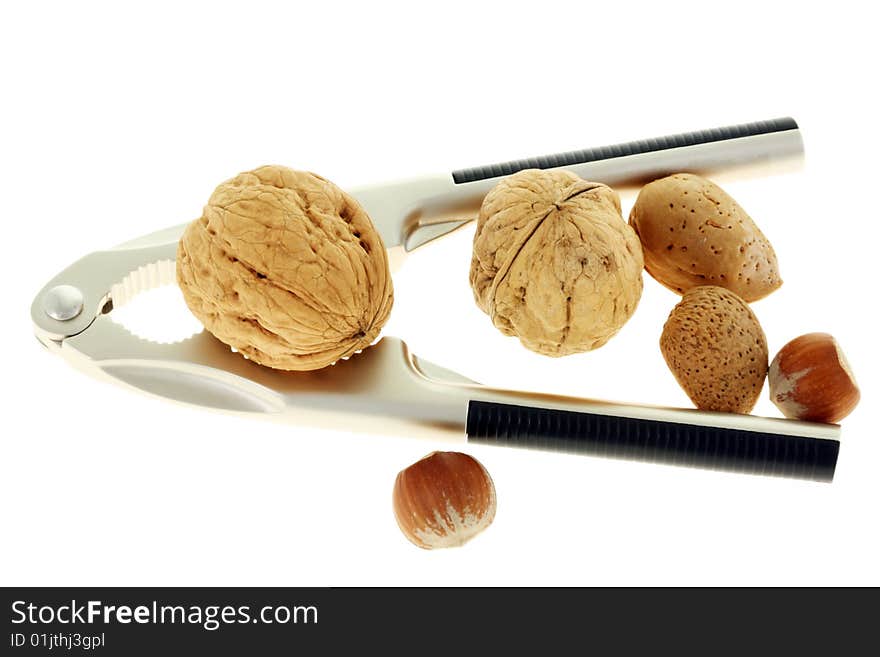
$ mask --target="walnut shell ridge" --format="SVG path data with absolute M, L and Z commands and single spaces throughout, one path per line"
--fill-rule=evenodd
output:
M 635 232 L 622 218 L 618 194 L 604 184 L 586 181 L 566 170 L 524 170 L 502 180 L 485 198 L 480 211 L 473 246 L 470 281 L 477 305 L 488 314 L 501 333 L 518 337 L 524 346 L 543 355 L 560 356 L 592 350 L 605 344 L 633 314 L 641 296 L 643 260 L 641 247 Z
M 357 201 L 331 182 L 315 174 L 277 166 L 266 166 L 241 174 L 217 186 L 199 218 L 188 226 L 179 242 L 177 257 L 177 279 L 189 309 L 215 337 L 261 365 L 286 370 L 312 370 L 322 368 L 373 343 L 389 316 L 393 301 L 393 288 L 384 243 L 369 218 Z

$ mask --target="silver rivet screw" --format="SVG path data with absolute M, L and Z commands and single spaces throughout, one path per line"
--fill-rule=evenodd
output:
M 43 308 L 47 315 L 52 318 L 59 321 L 68 321 L 78 316 L 81 312 L 83 308 L 84 300 L 82 292 L 76 287 L 69 285 L 60 285 L 53 288 L 46 293 L 43 299 Z

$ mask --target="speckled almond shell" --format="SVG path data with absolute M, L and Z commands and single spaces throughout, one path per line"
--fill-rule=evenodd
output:
M 733 198 L 711 181 L 692 174 L 680 173 L 651 182 L 641 190 L 630 214 L 629 222 L 638 235 L 643 248 L 646 270 L 659 282 L 668 288 L 681 294 L 694 287 L 702 285 L 715 285 L 727 288 L 748 302 L 763 298 L 782 285 L 776 255 L 770 243 L 750 217 Z
M 592 350 L 606 343 L 634 313 L 642 293 L 642 250 L 633 229 L 622 219 L 618 194 L 604 184 L 586 181 L 565 170 L 524 170 L 501 181 L 484 199 L 478 219 L 469 278 L 477 305 L 488 314 L 501 333 L 518 337 L 524 346 L 543 355 L 559 356 Z
M 733 292 L 717 286 L 700 286 L 689 290 L 671 312 L 662 332 L 660 347 L 667 364 L 678 382 L 697 407 L 706 410 L 747 413 L 753 409 L 760 395 L 768 369 L 768 351 L 766 337 L 756 317 L 747 304 Z
M 394 298 L 385 248 L 368 215 L 352 197 L 320 176 L 279 166 L 266 166 L 239 175 L 216 188 L 199 219 L 190 224 L 180 239 L 177 256 L 177 279 L 189 308 L 213 335 L 259 364 L 286 370 L 311 370 L 322 368 L 371 344 L 388 318 Z

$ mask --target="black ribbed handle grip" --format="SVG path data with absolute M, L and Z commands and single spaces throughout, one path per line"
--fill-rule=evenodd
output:
M 826 439 L 679 423 L 475 401 L 470 401 L 468 410 L 467 435 L 472 442 L 578 453 L 754 474 L 771 475 L 825 481 L 832 481 L 839 451 L 839 441 Z
M 458 170 L 451 173 L 456 184 L 466 183 L 491 178 L 510 175 L 524 169 L 536 168 L 543 169 L 567 166 L 670 149 L 767 134 L 789 130 L 797 130 L 798 126 L 794 119 L 788 117 L 712 129 L 685 133 L 594 148 L 566 152 Z

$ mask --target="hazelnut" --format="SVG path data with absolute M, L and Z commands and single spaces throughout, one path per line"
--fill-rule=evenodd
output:
M 460 546 L 488 527 L 494 519 L 496 508 L 496 498 L 494 485 L 486 469 L 473 457 L 459 452 L 434 452 L 397 474 L 393 494 L 393 508 L 398 525 L 406 537 L 417 546 L 426 549 Z
M 755 315 L 746 303 L 732 291 L 716 286 L 700 286 L 689 290 L 671 312 L 662 332 L 660 347 L 667 364 L 678 382 L 698 408 L 705 410 L 744 413 L 750 412 L 757 402 L 767 373 L 768 351 L 765 335 Z
M 839 345 L 831 335 L 824 333 L 809 333 L 796 338 L 789 342 L 780 350 L 771 363 L 768 376 L 771 400 L 787 418 L 819 422 L 836 423 L 852 412 L 861 397 L 851 369 Z
M 177 254 L 177 279 L 188 307 L 211 334 L 255 362 L 278 369 L 303 371 L 323 368 L 372 344 L 389 316 L 394 296 L 385 247 L 370 218 L 356 200 L 331 182 L 315 174 L 276 166 L 265 166 L 237 176 L 219 185 L 210 197 L 201 217 L 190 224 L 181 237 Z
M 604 345 L 633 315 L 642 293 L 642 250 L 635 232 L 622 218 L 618 194 L 605 184 L 586 181 L 566 170 L 523 170 L 501 181 L 485 196 L 479 215 L 473 245 L 470 281 L 476 302 L 503 334 L 517 337 L 529 350 L 555 357 L 592 350 Z

